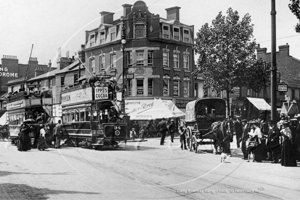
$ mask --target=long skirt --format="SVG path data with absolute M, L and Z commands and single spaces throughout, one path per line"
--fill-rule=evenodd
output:
M 40 150 L 44 150 L 48 148 L 45 137 L 41 136 L 40 136 L 38 140 L 37 148 Z
M 281 156 L 281 165 L 284 166 L 297 166 L 296 158 L 295 158 L 294 154 L 293 150 L 294 152 L 293 146 L 290 140 L 288 139 L 286 139 L 283 143 L 282 147 Z

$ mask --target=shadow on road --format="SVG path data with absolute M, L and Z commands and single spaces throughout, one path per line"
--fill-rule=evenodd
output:
M 0 177 L 2 176 L 6 176 L 19 174 L 20 175 L 24 174 L 37 175 L 51 175 L 49 176 L 58 175 L 67 175 L 71 173 L 34 173 L 18 172 L 14 172 L 4 171 L 0 171 Z
M 143 146 L 141 143 L 140 146 L 137 142 L 136 145 L 123 145 L 116 148 L 107 148 L 103 147 L 103 148 L 97 150 L 104 151 L 143 151 L 159 149 L 160 148 L 151 147 L 147 146 Z
M 3 183 L 5 184 L 0 184 L 0 189 L 1 199 L 37 199 L 41 200 L 50 198 L 48 196 L 48 195 L 69 194 L 88 194 L 86 195 L 93 194 L 101 194 L 99 193 L 88 192 L 84 192 L 65 190 L 52 190 L 45 188 L 39 188 L 33 187 L 23 184 L 17 184 Z

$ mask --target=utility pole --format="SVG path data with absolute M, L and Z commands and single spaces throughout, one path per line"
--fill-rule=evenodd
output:
M 272 1 L 271 10 L 271 43 L 272 41 L 271 50 L 271 120 L 276 120 L 277 110 L 277 72 L 276 53 L 276 15 L 275 4 L 275 0 L 270 0 Z

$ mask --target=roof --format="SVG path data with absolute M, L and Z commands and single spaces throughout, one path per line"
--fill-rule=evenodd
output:
M 30 79 L 27 81 L 33 81 L 47 78 L 55 76 L 55 74 L 60 70 L 56 69 L 54 70 L 53 70 L 43 74 Z
M 58 74 L 65 73 L 65 72 L 78 70 L 79 68 L 80 61 L 78 60 L 75 61 L 71 64 L 68 66 L 64 68 L 59 71 L 56 72 L 56 74 Z
M 77 60 L 75 61 L 71 64 L 64 68 L 60 70 L 58 69 L 53 70 L 43 74 L 30 79 L 27 81 L 32 81 L 39 80 L 51 77 L 53 77 L 57 74 L 65 73 L 65 72 L 77 70 L 79 69 L 78 63 L 79 65 L 79 60 Z
M 13 85 L 17 83 L 21 83 L 26 81 L 26 78 L 24 77 L 22 77 L 20 78 L 8 81 L 7 84 L 8 85 L 12 84 Z

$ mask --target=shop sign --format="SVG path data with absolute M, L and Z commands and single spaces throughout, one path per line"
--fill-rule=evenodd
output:
M 188 100 L 176 99 L 176 103 L 175 104 L 178 108 L 185 109 L 188 102 L 190 102 L 190 100 Z
M 90 87 L 82 89 L 81 89 L 64 93 L 62 94 L 61 103 L 63 105 L 78 103 L 87 101 L 91 101 L 92 99 L 92 88 Z
M 96 87 L 95 90 L 95 100 L 106 99 L 108 99 L 108 87 Z
M 286 84 L 278 84 L 278 89 L 277 87 L 278 91 L 279 92 L 287 92 L 288 90 L 288 85 Z
M 18 108 L 22 108 L 26 106 L 25 104 L 25 100 L 19 100 L 21 101 L 16 101 L 11 103 L 7 103 L 7 110 L 18 109 Z
M 132 73 L 128 73 L 126 76 L 127 79 L 134 79 L 134 74 Z

